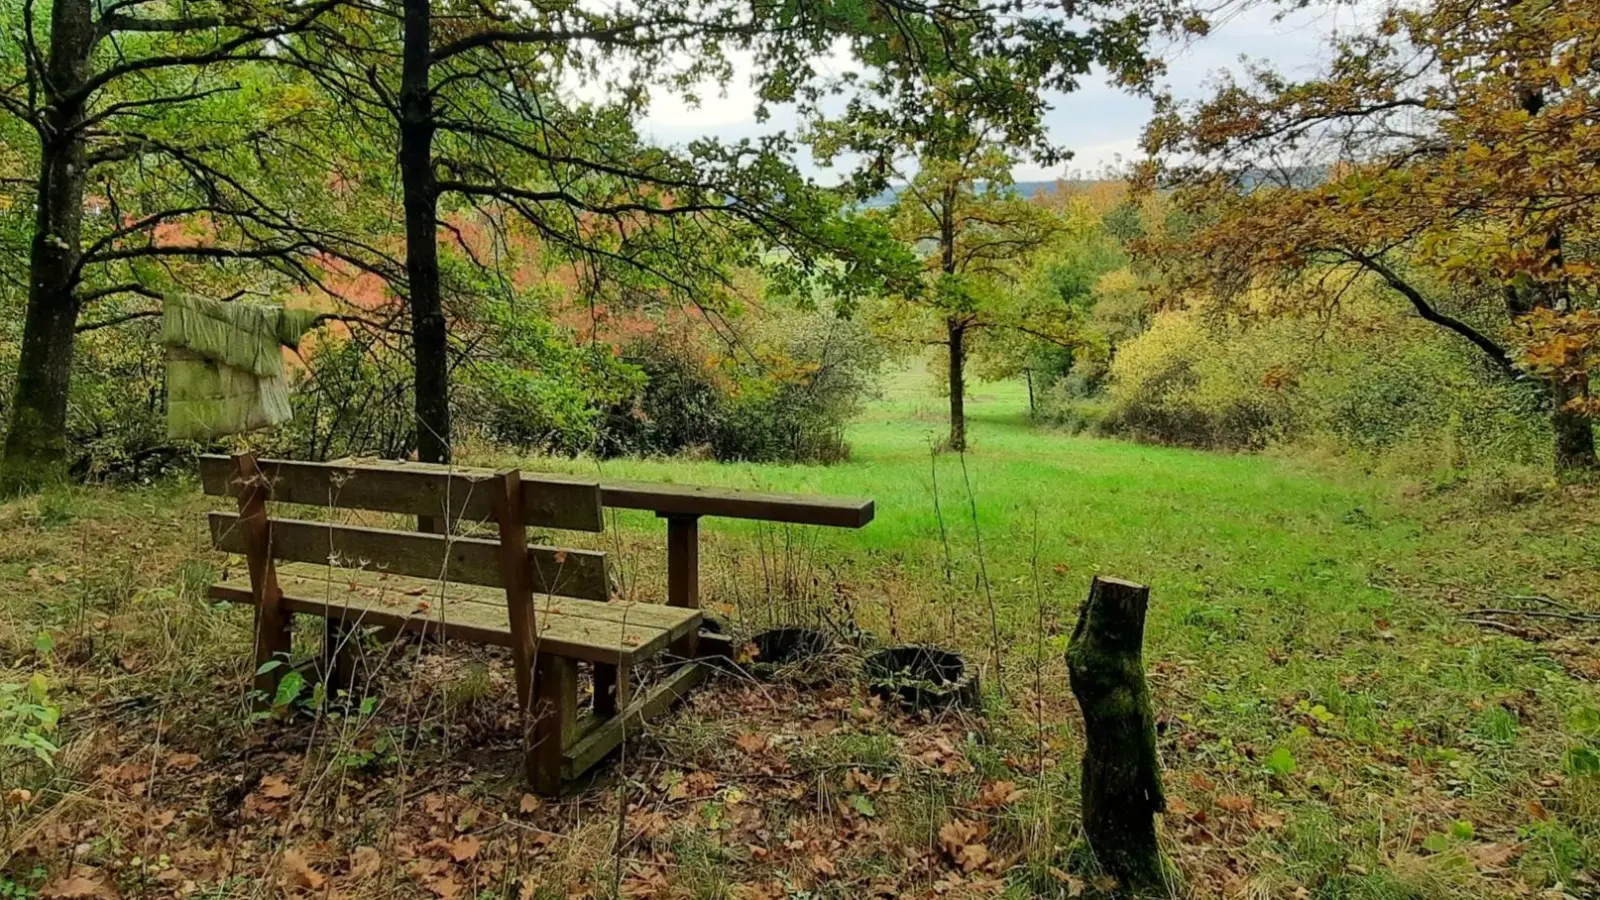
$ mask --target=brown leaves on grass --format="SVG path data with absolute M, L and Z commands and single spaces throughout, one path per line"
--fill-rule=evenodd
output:
M 105 879 L 97 873 L 87 874 L 82 873 L 49 884 L 41 891 L 40 896 L 44 900 L 103 900 L 115 900 L 119 895 L 115 888 Z
M 984 785 L 977 797 L 977 806 L 984 808 L 994 808 L 1006 806 L 1017 801 L 1023 797 L 1025 792 L 1017 787 L 1014 781 L 991 781 Z
M 182 771 L 192 770 L 200 764 L 202 760 L 200 756 L 194 753 L 174 752 L 168 755 L 166 759 L 166 765 L 170 768 Z
M 316 891 L 320 891 L 326 883 L 326 877 L 313 869 L 299 850 L 291 849 L 284 851 L 282 858 L 282 868 L 286 887 Z
M 351 855 L 349 867 L 349 874 L 352 879 L 360 881 L 370 878 L 377 874 L 381 867 L 382 856 L 375 847 L 363 845 L 357 848 Z
M 987 834 L 987 828 L 983 823 L 957 819 L 942 826 L 938 834 L 940 849 L 966 873 L 983 868 L 990 860 L 990 853 L 983 841 Z
M 293 795 L 293 787 L 280 775 L 267 775 L 262 778 L 257 791 L 263 798 L 273 800 L 285 799 Z

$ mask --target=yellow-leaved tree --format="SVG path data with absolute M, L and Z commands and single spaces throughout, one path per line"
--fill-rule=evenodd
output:
M 1226 299 L 1270 288 L 1287 308 L 1332 308 L 1358 280 L 1374 281 L 1403 297 L 1422 318 L 1471 342 L 1507 377 L 1542 379 L 1548 389 L 1556 468 L 1563 471 L 1596 467 L 1591 419 L 1600 406 L 1590 393 L 1588 376 L 1600 357 L 1595 225 L 1600 208 L 1600 31 L 1600 0 L 1515 0 L 1490 5 L 1460 0 L 1429 0 L 1421 5 L 1390 5 L 1358 34 L 1334 39 L 1330 61 L 1319 77 L 1295 82 L 1260 66 L 1226 79 L 1208 100 L 1184 104 L 1163 100 L 1146 134 L 1146 184 L 1175 187 L 1174 200 L 1191 215 L 1193 227 L 1155 247 L 1182 287 Z

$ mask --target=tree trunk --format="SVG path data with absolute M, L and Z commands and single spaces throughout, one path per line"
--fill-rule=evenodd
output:
M 66 421 L 76 325 L 80 307 L 76 292 L 81 244 L 87 146 L 81 128 L 85 109 L 81 99 L 71 99 L 89 78 L 94 28 L 89 0 L 58 0 L 52 6 L 50 50 L 43 79 L 46 104 L 37 190 L 35 231 L 30 249 L 30 282 L 11 421 L 0 466 L 0 489 L 28 489 L 64 474 L 67 460 Z
M 437 190 L 433 167 L 432 144 L 435 128 L 430 80 L 431 56 L 431 14 L 429 0 L 404 0 L 405 25 L 400 103 L 400 165 L 402 174 L 407 245 L 406 256 L 414 363 L 414 393 L 418 459 L 424 462 L 449 462 L 451 454 L 446 322 L 442 307 L 437 238 Z
M 1167 893 L 1166 871 L 1157 844 L 1154 816 L 1165 808 L 1156 750 L 1154 718 L 1142 661 L 1142 646 L 1149 588 L 1117 579 L 1095 577 L 1067 651 L 1070 684 L 1085 720 L 1086 744 L 1082 769 L 1082 812 L 1086 837 L 1100 865 L 1133 893 Z
M 950 432 L 948 446 L 950 450 L 960 452 L 967 448 L 964 408 L 964 334 L 967 326 L 958 320 L 952 318 L 948 323 L 950 418 Z
M 1562 380 L 1558 378 L 1551 382 L 1552 420 L 1556 470 L 1568 473 L 1595 469 L 1597 465 L 1596 451 L 1592 425 L 1588 417 L 1564 408 L 1569 401 L 1582 397 L 1587 393 L 1587 379 Z

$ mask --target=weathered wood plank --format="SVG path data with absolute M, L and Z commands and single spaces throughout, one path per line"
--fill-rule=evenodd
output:
M 258 463 L 271 485 L 270 501 L 342 509 L 354 509 L 444 518 L 450 521 L 486 522 L 493 519 L 493 492 L 487 484 L 502 473 L 487 469 L 389 461 L 351 460 L 323 463 L 286 460 L 262 460 Z M 603 531 L 604 523 L 599 488 L 596 480 L 564 475 L 534 474 L 523 476 L 524 523 L 534 527 L 592 531 Z M 206 455 L 200 458 L 201 484 L 208 495 L 237 496 L 240 482 L 228 456 Z
M 644 720 L 667 710 L 707 676 L 707 668 L 699 664 L 688 664 L 677 669 L 660 684 L 642 694 L 618 714 L 605 721 L 575 740 L 563 754 L 561 775 L 568 780 L 576 778 L 592 767 L 623 742 L 626 736 L 637 733 L 637 729 Z
M 695 516 L 713 516 L 851 528 L 862 528 L 874 518 L 874 501 L 867 499 L 771 493 L 716 487 L 610 480 L 600 482 L 604 505 L 608 507 L 647 510 L 666 515 Z
M 532 745 L 527 755 L 528 776 L 536 791 L 548 795 L 559 794 L 562 785 L 564 752 L 572 740 L 577 722 L 576 696 L 577 686 L 577 669 L 573 660 L 541 652 L 535 660 L 534 686 L 535 702 L 532 711 L 534 716 Z
M 424 597 L 433 602 L 471 602 L 487 604 L 498 608 L 504 606 L 503 593 L 491 587 L 406 576 L 378 570 L 332 566 L 322 563 L 289 562 L 277 567 L 278 578 L 286 591 L 317 596 L 327 593 L 329 581 L 335 590 L 366 590 L 371 595 Z M 672 630 L 676 636 L 701 618 L 692 610 L 683 610 L 659 604 L 617 601 L 601 602 L 541 594 L 534 597 L 535 616 L 553 613 Z
M 376 627 L 408 630 L 496 646 L 512 646 L 508 612 L 503 603 L 495 605 L 396 592 L 374 592 L 366 588 L 351 589 L 339 582 L 285 584 L 281 606 L 286 611 L 315 615 L 343 623 L 345 627 Z M 538 613 L 536 652 L 597 663 L 624 666 L 635 658 L 647 658 L 660 652 L 683 633 L 682 627 L 662 628 L 635 622 L 624 623 L 566 612 L 607 605 L 590 601 L 565 600 L 563 612 Z M 212 585 L 209 592 L 211 598 L 249 605 L 255 601 L 247 580 L 239 577 Z M 690 627 L 699 627 L 697 618 Z
M 417 533 L 280 518 L 270 518 L 271 552 L 276 559 L 382 570 L 396 574 L 499 587 L 505 586 L 499 566 L 499 542 L 492 540 Z M 597 601 L 608 598 L 610 590 L 604 553 L 535 546 L 528 550 L 534 591 Z M 209 517 L 214 547 L 227 552 L 242 553 L 245 545 L 236 513 L 210 512 Z

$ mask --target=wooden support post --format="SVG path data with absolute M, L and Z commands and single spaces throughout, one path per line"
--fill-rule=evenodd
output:
M 330 702 L 339 690 L 348 690 L 353 683 L 356 657 L 359 649 L 356 644 L 359 639 L 359 630 L 336 619 L 324 619 L 324 643 L 321 676 Z
M 559 794 L 562 784 L 563 753 L 571 742 L 576 719 L 577 667 L 573 659 L 543 653 L 537 655 L 534 674 L 535 700 L 532 746 L 527 756 L 529 778 L 536 792 L 547 795 Z
M 668 605 L 681 608 L 700 609 L 699 584 L 699 516 L 663 514 L 668 526 L 667 542 L 668 558 Z M 685 659 L 695 659 L 698 654 L 698 630 L 695 629 L 674 644 L 671 652 Z
M 499 540 L 499 564 L 504 584 L 511 635 L 511 643 L 519 708 L 526 714 L 531 708 L 534 695 L 533 661 L 537 651 L 537 627 L 533 605 L 526 528 L 523 517 L 522 489 L 519 470 L 501 472 L 491 485 L 493 513 L 497 523 Z
M 631 674 L 629 665 L 616 665 L 597 663 L 594 666 L 594 692 L 593 707 L 596 714 L 603 717 L 610 717 L 629 704 Z
M 253 662 L 254 666 L 253 689 L 258 692 L 256 708 L 269 708 L 282 676 L 290 664 L 292 615 L 280 606 L 281 595 L 271 552 L 271 538 L 266 509 L 268 486 L 253 454 L 237 454 L 234 459 L 240 484 L 237 525 L 243 538 L 255 609 Z M 263 673 L 262 668 L 274 661 L 279 663 Z
M 1082 766 L 1082 812 L 1086 837 L 1100 865 L 1132 893 L 1168 895 L 1166 869 L 1157 844 L 1154 816 L 1165 808 L 1155 742 L 1154 717 L 1142 661 L 1142 649 L 1149 588 L 1119 579 L 1095 577 L 1066 654 L 1071 687 L 1085 718 L 1086 745 Z

